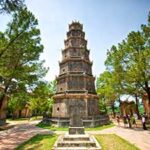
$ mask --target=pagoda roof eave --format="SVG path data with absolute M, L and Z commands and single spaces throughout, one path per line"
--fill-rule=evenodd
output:
M 62 99 L 66 98 L 66 99 L 70 98 L 75 99 L 86 98 L 84 99 L 88 98 L 86 99 L 90 98 L 95 99 L 96 98 L 97 99 L 100 97 L 96 94 L 82 93 L 64 93 L 62 94 L 56 94 L 53 96 L 54 100 L 58 98 Z
M 65 63 L 69 61 L 83 61 L 92 65 L 94 63 L 90 61 L 82 58 L 80 56 L 79 58 L 75 57 L 76 58 L 71 57 L 69 58 L 68 58 L 58 63 L 60 64 L 60 65 Z

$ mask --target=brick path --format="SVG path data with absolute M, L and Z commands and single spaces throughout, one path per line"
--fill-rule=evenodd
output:
M 23 124 L 19 124 L 17 125 L 13 128 L 7 130 L 1 131 L 0 132 L 0 150 L 12 150 L 20 144 L 24 142 L 32 137 L 37 134 L 52 134 L 52 132 L 46 129 L 43 129 L 35 126 L 35 124 L 38 122 L 34 121 L 32 122 L 31 122 Z
M 0 150 L 10 150 L 14 149 L 18 145 L 32 137 L 37 134 L 52 134 L 53 132 L 46 129 L 39 128 L 34 125 L 38 122 L 31 122 L 29 123 L 19 124 L 15 126 L 16 127 L 4 131 L 0 131 Z M 85 133 L 94 134 L 116 134 L 121 137 L 125 139 L 131 143 L 134 144 L 142 150 L 150 150 L 150 132 L 149 130 L 145 131 L 144 130 L 140 128 L 136 128 L 132 129 L 116 126 L 111 128 L 110 128 L 99 131 L 88 131 Z M 65 133 L 65 131 L 57 131 L 54 133 L 61 134 Z

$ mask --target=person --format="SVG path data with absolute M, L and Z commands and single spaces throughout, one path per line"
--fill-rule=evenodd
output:
M 126 116 L 128 121 L 129 127 L 130 128 L 132 128 L 131 120 L 130 115 L 128 115 Z
M 119 126 L 120 126 L 120 119 L 119 115 L 117 115 L 116 119 Z
M 142 125 L 144 130 L 147 130 L 146 123 L 146 113 L 144 111 L 144 114 L 142 116 Z
M 126 116 L 124 114 L 123 119 L 124 127 L 126 127 L 128 123 L 127 120 Z
M 137 127 L 136 120 L 133 114 L 131 118 L 132 125 L 136 125 L 134 126 Z

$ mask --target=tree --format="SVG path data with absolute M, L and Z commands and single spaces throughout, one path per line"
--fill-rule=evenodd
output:
M 1 33 L 2 39 L 0 39 L 0 81 L 1 85 L 5 88 L 1 95 L 0 100 L 0 110 L 5 96 L 14 93 L 18 92 L 22 90 L 29 91 L 34 88 L 37 83 L 46 75 L 47 69 L 43 67 L 43 65 L 44 61 L 40 61 L 39 58 L 40 55 L 43 51 L 43 45 L 41 44 L 40 31 L 37 27 L 38 23 L 37 19 L 36 19 L 32 13 L 27 10 L 27 8 L 23 8 L 13 14 L 13 19 L 7 26 L 7 30 L 3 33 Z M 3 44 L 3 40 L 4 42 L 6 44 Z
M 21 9 L 24 5 L 24 0 L 0 0 L 0 13 L 12 13 L 10 12 L 15 11 Z
M 45 115 L 47 111 L 48 112 L 50 116 L 53 102 L 53 101 L 52 97 L 56 91 L 56 82 L 55 80 L 49 83 L 45 82 L 39 82 L 36 88 L 35 88 L 31 94 L 31 97 L 29 101 L 29 105 L 31 110 L 35 112 L 36 116 L 38 113 L 41 114 Z
M 123 94 L 129 94 L 136 97 L 135 98 L 138 106 L 138 97 L 139 97 L 144 94 L 142 93 L 147 93 L 149 101 L 149 105 L 150 103 L 150 86 L 149 88 L 150 80 L 150 31 L 150 15 L 149 13 L 148 20 L 148 24 L 146 25 L 141 25 L 141 30 L 136 32 L 134 31 L 128 34 L 127 38 L 120 43 L 116 46 L 112 46 L 112 48 L 108 51 L 107 56 L 105 63 L 107 70 L 114 74 L 114 78 L 116 78 L 115 82 L 116 80 L 118 86 L 118 90 Z
M 121 43 L 121 49 L 118 45 L 118 53 L 122 53 L 122 56 L 120 60 L 120 64 L 122 64 L 123 71 L 126 77 L 125 80 L 126 85 L 132 85 L 132 89 L 136 91 L 137 92 L 142 93 L 142 90 L 147 93 L 149 101 L 150 103 L 150 90 L 149 86 L 150 82 L 150 41 L 150 14 L 148 17 L 148 25 L 141 25 L 141 31 L 137 31 L 137 32 L 132 31 L 128 36 L 126 40 Z
M 115 117 L 114 105 L 114 102 L 118 99 L 119 95 L 116 93 L 118 92 L 114 90 L 116 90 L 115 87 L 115 82 L 113 77 L 114 77 L 112 73 L 108 71 L 105 71 L 101 74 L 100 75 L 97 80 L 97 92 L 100 98 L 100 100 L 103 101 L 104 104 L 108 106 L 111 106 L 112 110 L 112 111 Z M 103 102 L 99 103 L 101 104 Z
M 108 53 L 107 60 L 106 58 L 105 64 L 108 70 L 112 73 L 113 73 L 113 77 L 115 82 L 116 83 L 112 86 L 116 88 L 116 92 L 120 94 L 120 96 L 127 95 L 125 94 L 135 96 L 137 111 L 139 117 L 138 102 L 138 97 L 140 96 L 141 90 L 140 88 L 135 82 L 131 81 L 131 75 L 128 74 L 128 68 L 129 68 L 126 64 L 131 60 L 128 57 L 128 53 L 126 51 L 127 47 L 127 43 L 124 39 L 122 42 L 118 44 L 118 47 L 114 46 L 113 45 L 111 49 Z M 117 100 L 120 101 L 120 98 Z
M 10 115 L 13 119 L 17 117 L 20 117 L 21 114 L 20 113 L 25 107 L 28 101 L 30 96 L 29 93 L 21 91 L 22 92 L 14 93 L 12 94 L 8 103 L 8 107 L 9 117 Z M 16 110 L 19 114 L 15 114 Z M 17 115 L 19 116 L 16 116 Z

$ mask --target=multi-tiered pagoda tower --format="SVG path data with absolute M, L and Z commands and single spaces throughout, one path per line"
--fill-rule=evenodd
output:
M 92 63 L 89 58 L 90 51 L 87 48 L 87 41 L 85 38 L 85 34 L 83 31 L 83 25 L 78 22 L 71 22 L 73 23 L 69 25 L 69 30 L 67 33 L 67 39 L 64 41 L 65 47 L 62 51 L 62 60 L 59 64 L 60 68 L 60 72 L 58 77 L 56 78 L 57 82 L 57 91 L 54 97 L 54 102 L 52 114 L 52 122 L 59 123 L 60 126 L 63 126 L 69 124 L 69 122 L 71 114 L 75 113 L 81 116 L 83 123 L 84 126 L 95 126 L 101 124 L 102 124 L 100 115 L 98 107 L 98 97 L 95 90 L 95 84 L 94 86 L 95 79 L 92 74 Z

